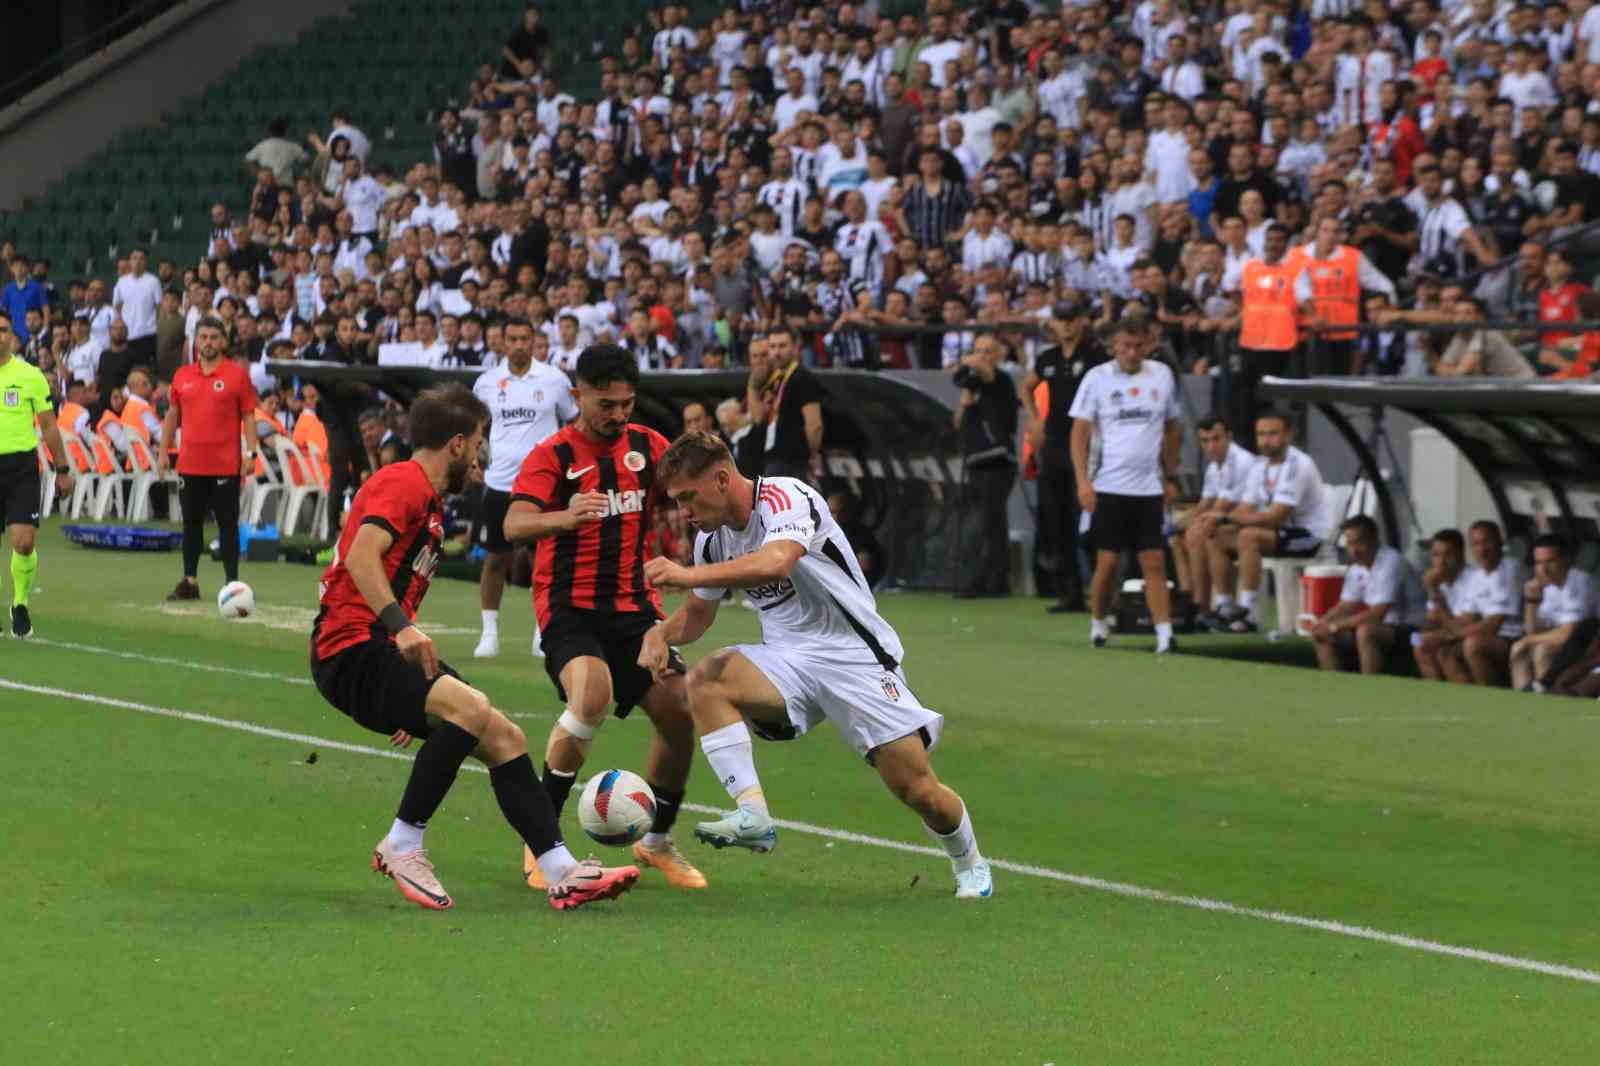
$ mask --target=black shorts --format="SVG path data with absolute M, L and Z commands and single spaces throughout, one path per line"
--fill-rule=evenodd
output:
M 559 608 L 552 611 L 548 626 L 540 630 L 547 672 L 563 702 L 568 698 L 560 679 L 563 668 L 575 658 L 587 656 L 601 659 L 607 663 L 611 677 L 616 718 L 625 718 L 655 683 L 654 676 L 637 662 L 644 636 L 660 619 L 652 612 L 600 612 L 571 608 Z M 677 649 L 671 651 L 670 668 L 675 673 L 686 673 L 686 665 Z
M 1301 527 L 1280 527 L 1276 530 L 1277 538 L 1275 557 L 1308 558 L 1315 556 L 1321 548 L 1321 540 L 1310 531 Z
M 404 658 L 391 640 L 376 637 L 318 661 L 314 649 L 311 656 L 311 673 L 317 689 L 330 704 L 364 728 L 388 737 L 401 728 L 414 737 L 425 738 L 430 734 L 426 711 L 427 696 L 440 676 L 461 677 L 452 668 L 440 661 L 440 673 L 429 680 L 420 667 Z
M 479 526 L 478 543 L 485 551 L 493 553 L 510 553 L 514 546 L 504 537 L 504 523 L 511 500 L 510 493 L 485 487 L 480 504 L 478 522 Z
M 5 525 L 39 525 L 42 490 L 37 454 L 31 451 L 0 455 L 0 499 Z
M 1164 498 L 1160 496 L 1137 496 L 1097 493 L 1091 528 L 1091 534 L 1096 551 L 1120 552 L 1129 551 L 1157 551 L 1163 548 L 1163 530 L 1165 519 Z
M 180 475 L 180 506 L 186 521 L 192 519 L 202 524 L 212 515 L 220 527 L 237 527 L 240 515 L 241 478 L 236 476 L 222 477 L 199 475 Z

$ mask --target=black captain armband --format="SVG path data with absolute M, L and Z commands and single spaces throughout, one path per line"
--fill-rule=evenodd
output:
M 415 624 L 407 616 L 403 609 L 396 603 L 391 603 L 380 612 L 379 619 L 392 636 Z

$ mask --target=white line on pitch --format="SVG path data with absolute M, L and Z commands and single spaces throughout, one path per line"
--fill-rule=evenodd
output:
M 94 654 L 160 665 L 173 666 L 207 672 L 231 675 L 260 680 L 270 680 L 305 686 L 310 686 L 314 683 L 307 677 L 280 674 L 237 667 L 217 665 L 94 646 L 86 644 L 60 641 L 41 638 L 30 638 L 30 643 L 87 654 Z
M 1506 968 L 1600 985 L 1600 972 L 1387 932 L 1341 922 L 1255 908 L 1005 860 L 989 860 L 996 869 L 1131 898 L 1262 920 L 1434 954 L 1482 962 Z M 168 707 L 160 707 L 121 699 L 0 679 L 0 689 L 94 704 L 245 732 L 250 734 L 380 758 L 409 760 L 411 756 L 397 751 L 379 749 Z M 776 820 L 779 827 L 834 840 L 943 859 L 941 849 L 794 821 Z M 683 809 L 704 813 L 723 813 L 717 808 L 685 803 Z M 484 772 L 482 767 L 468 763 L 467 769 Z

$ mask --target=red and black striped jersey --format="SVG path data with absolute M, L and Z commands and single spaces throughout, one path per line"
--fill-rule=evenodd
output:
M 643 579 L 647 535 L 651 529 L 657 497 L 653 473 L 669 442 L 654 430 L 630 423 L 614 442 L 592 439 L 574 423 L 545 439 L 525 458 L 512 490 L 512 501 L 527 500 L 547 512 L 565 510 L 574 494 L 597 491 L 609 497 L 609 508 L 600 520 L 586 523 L 577 530 L 537 540 L 533 583 L 535 611 L 541 627 L 547 626 L 552 610 L 568 607 L 605 612 L 662 612 L 659 596 Z
M 378 525 L 394 538 L 383 558 L 383 567 L 395 598 L 408 617 L 414 620 L 438 563 L 444 531 L 442 502 L 429 477 L 417 463 L 409 460 L 389 465 L 371 476 L 355 496 L 333 558 L 321 581 L 321 609 L 313 629 L 313 656 L 320 661 L 350 647 L 387 634 L 346 569 L 345 560 L 360 529 L 367 524 Z

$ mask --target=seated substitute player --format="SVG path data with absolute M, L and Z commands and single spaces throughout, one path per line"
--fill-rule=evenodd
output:
M 1534 576 L 1523 585 L 1525 635 L 1510 646 L 1509 669 L 1512 687 L 1520 691 L 1543 692 L 1543 680 L 1554 664 L 1557 656 L 1577 631 L 1579 624 L 1596 616 L 1594 581 L 1588 573 L 1573 565 L 1571 554 L 1565 541 L 1553 534 L 1544 534 L 1535 540 L 1533 546 Z
M 668 671 L 656 674 L 638 664 L 643 635 L 662 618 L 659 595 L 645 581 L 644 552 L 659 495 L 654 472 L 668 442 L 658 433 L 630 422 L 639 380 L 638 363 L 628 351 L 614 345 L 592 345 L 579 358 L 576 371 L 577 420 L 538 444 L 524 461 L 513 486 L 504 529 L 508 542 L 535 540 L 534 606 L 544 645 L 546 671 L 567 705 L 550 732 L 545 755 L 544 784 L 558 817 L 595 736 L 614 703 L 619 719 L 641 705 L 656 728 L 644 769 L 658 803 L 650 832 L 633 848 L 637 861 L 660 870 L 674 887 L 706 888 L 706 878 L 679 852 L 671 834 L 684 794 L 694 755 L 694 731 L 679 657 Z M 541 869 L 525 853 L 523 869 L 532 888 L 544 887 Z
M 1219 416 L 1211 415 L 1197 423 L 1198 438 L 1207 461 L 1200 500 L 1187 515 L 1183 529 L 1172 536 L 1170 543 L 1175 560 L 1180 561 L 1180 577 L 1186 573 L 1191 595 L 1197 610 L 1203 614 L 1232 608 L 1235 576 L 1230 559 L 1222 572 L 1211 573 L 1209 544 L 1221 519 L 1237 507 L 1244 495 L 1248 479 L 1258 457 L 1236 443 L 1227 422 Z
M 898 635 L 880 616 L 854 552 L 820 495 L 799 479 L 781 477 L 752 480 L 740 475 L 726 446 L 712 434 L 695 432 L 682 435 L 659 461 L 659 484 L 698 529 L 692 568 L 661 557 L 648 561 L 645 574 L 655 587 L 693 589 L 684 606 L 646 636 L 639 661 L 657 671 L 671 669 L 672 646 L 697 640 L 712 624 L 726 588 L 744 588 L 760 612 L 763 642 L 727 647 L 696 664 L 689 677 L 690 702 L 708 762 L 738 807 L 723 819 L 696 825 L 696 837 L 717 847 L 734 846 L 765 854 L 776 845 L 776 831 L 755 769 L 750 729 L 766 739 L 793 739 L 826 719 L 877 771 L 892 793 L 915 811 L 952 860 L 958 898 L 983 898 L 992 895 L 992 872 L 979 853 L 968 812 L 960 796 L 939 781 L 929 763 L 928 752 L 939 739 L 944 718 L 920 705 L 900 667 L 903 651 Z
M 13 583 L 13 602 L 10 615 L 12 636 L 27 639 L 33 632 L 28 606 L 38 564 L 35 547 L 40 514 L 41 488 L 37 446 L 41 434 L 53 458 L 58 496 L 64 501 L 71 492 L 72 481 L 66 453 L 51 403 L 50 388 L 45 375 L 18 355 L 10 314 L 0 309 L 0 516 L 11 545 L 10 569 Z
M 1422 579 L 1429 596 L 1428 625 L 1412 637 L 1414 658 L 1423 677 L 1463 684 L 1499 684 L 1492 669 L 1481 682 L 1475 675 L 1472 652 L 1494 644 L 1502 650 L 1498 658 L 1503 661 L 1511 639 L 1521 635 L 1521 569 L 1514 560 L 1504 558 L 1498 525 L 1482 520 L 1468 529 L 1478 566 L 1465 565 L 1465 542 L 1458 530 L 1444 529 L 1435 534 L 1431 543 L 1431 566 Z
M 1524 568 L 1521 560 L 1506 554 L 1502 531 L 1496 522 L 1481 520 L 1469 527 L 1468 538 L 1476 563 L 1474 609 L 1484 622 L 1498 618 L 1500 626 L 1468 635 L 1463 642 L 1462 650 L 1475 683 L 1484 686 L 1505 686 L 1511 643 L 1524 634 L 1523 603 Z
M 1344 522 L 1345 545 L 1351 562 L 1344 579 L 1340 602 L 1318 621 L 1311 633 L 1320 669 L 1337 672 L 1341 667 L 1341 653 L 1356 651 L 1361 674 L 1381 674 L 1388 651 L 1399 641 L 1409 642 L 1410 634 L 1426 620 L 1426 595 L 1412 566 L 1397 548 L 1381 544 L 1378 526 L 1369 516 L 1357 515 Z
M 1221 632 L 1252 633 L 1259 627 L 1252 614 L 1264 572 L 1264 557 L 1313 557 L 1332 530 L 1333 517 L 1327 514 L 1325 484 L 1312 458 L 1292 444 L 1293 431 L 1285 414 L 1264 410 L 1255 421 L 1259 459 L 1247 479 L 1244 500 L 1220 520 L 1210 542 L 1210 573 L 1222 573 L 1234 556 L 1238 562 L 1238 605 L 1217 612 Z
M 355 497 L 332 562 L 321 580 L 321 606 L 311 636 L 311 674 L 326 701 L 365 728 L 390 736 L 398 747 L 424 737 L 392 827 L 373 852 L 372 869 L 391 878 L 404 897 L 425 909 L 447 909 L 453 905 L 423 847 L 423 830 L 449 791 L 463 761 L 471 755 L 485 764 L 502 814 L 534 853 L 549 883 L 549 905 L 559 910 L 621 895 L 639 878 L 637 867 L 602 868 L 596 860 L 576 861 L 561 840 L 557 818 L 533 768 L 522 731 L 440 659 L 430 638 L 415 625 L 415 616 L 437 565 L 443 533 L 442 494 L 461 492 L 476 461 L 489 411 L 464 385 L 450 383 L 423 391 L 410 409 L 414 456 L 385 468 L 369 478 Z

